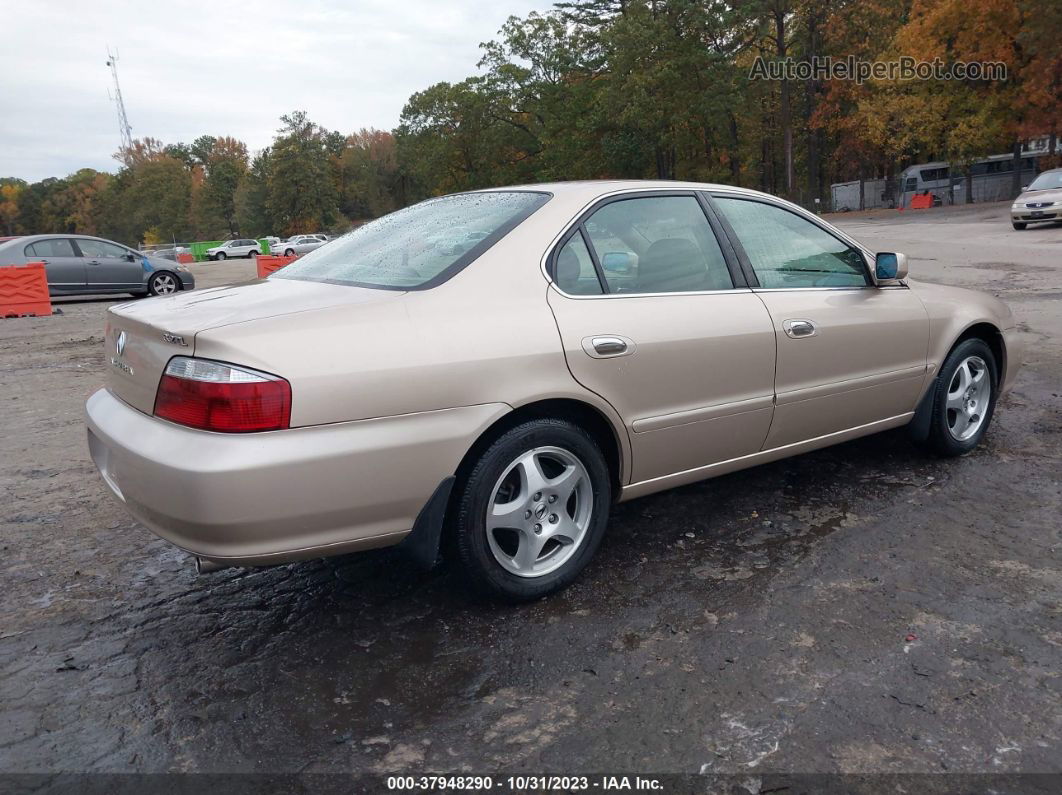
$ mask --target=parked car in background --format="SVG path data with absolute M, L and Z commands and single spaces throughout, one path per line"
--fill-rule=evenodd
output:
M 1026 187 L 1014 202 L 1011 209 L 1012 225 L 1015 230 L 1023 230 L 1031 223 L 1062 220 L 1062 168 L 1042 172 Z
M 278 254 L 283 241 L 282 239 L 276 236 L 267 236 L 262 239 L 269 245 L 269 254 L 274 255 Z
M 604 536 L 611 504 L 905 425 L 913 438 L 941 456 L 960 456 L 976 447 L 989 427 L 998 395 L 1014 382 L 1022 355 L 1015 319 L 1004 303 L 985 293 L 907 279 L 907 258 L 896 252 L 872 253 L 845 233 L 794 204 L 752 190 L 696 183 L 612 181 L 561 183 L 489 190 L 430 199 L 367 224 L 263 279 L 144 305 L 110 307 L 107 318 L 108 383 L 87 404 L 90 453 L 110 490 L 146 527 L 196 556 L 200 569 L 271 564 L 399 544 L 423 564 L 434 564 L 445 532 L 468 580 L 510 599 L 534 599 L 567 585 L 586 566 Z M 431 241 L 451 230 L 456 244 L 468 238 L 464 223 L 488 235 L 456 254 Z M 194 350 L 166 343 L 194 339 Z
M 206 254 L 210 260 L 223 260 L 232 257 L 255 257 L 261 254 L 261 245 L 256 239 L 233 239 L 221 245 L 207 249 Z
M 178 261 L 178 255 L 190 253 L 190 249 L 183 246 L 160 248 L 152 250 L 145 250 L 141 252 L 149 256 L 162 258 L 174 261 Z
M 327 241 L 322 236 L 316 235 L 296 235 L 281 243 L 278 252 L 286 256 L 301 255 L 308 253 L 324 245 Z
M 142 252 L 109 240 L 84 235 L 35 235 L 19 237 L 0 244 L 0 265 L 18 265 L 34 262 L 44 262 L 51 295 L 118 293 L 131 293 L 135 295 L 165 295 L 194 288 L 194 277 L 183 266 L 173 261 Z

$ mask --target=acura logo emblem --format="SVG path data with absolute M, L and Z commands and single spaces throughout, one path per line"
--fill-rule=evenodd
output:
M 126 331 L 121 331 L 117 338 L 115 347 L 117 355 L 122 356 L 126 342 Z

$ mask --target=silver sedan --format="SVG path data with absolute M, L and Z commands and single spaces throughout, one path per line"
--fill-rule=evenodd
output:
M 324 245 L 328 241 L 323 236 L 317 235 L 298 235 L 290 237 L 285 241 L 279 244 L 276 248 L 277 253 L 281 253 L 286 256 L 300 255 L 308 253 Z
M 58 235 L 50 234 L 18 237 L 0 244 L 0 266 L 44 262 L 50 295 L 118 293 L 131 293 L 135 295 L 163 295 L 195 288 L 194 277 L 183 266 L 171 260 L 135 250 L 115 242 L 85 235 Z

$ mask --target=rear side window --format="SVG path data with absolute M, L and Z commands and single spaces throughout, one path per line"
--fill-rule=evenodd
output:
M 561 290 L 571 295 L 598 295 L 603 293 L 591 256 L 581 235 L 577 231 L 558 253 L 555 265 L 556 281 Z
M 730 223 L 748 257 L 761 287 L 766 288 L 861 287 L 869 284 L 866 266 L 861 252 L 805 218 L 778 206 L 751 200 L 720 197 L 714 197 L 714 203 Z
M 549 194 L 531 191 L 486 191 L 446 196 L 425 201 L 375 220 L 307 254 L 268 278 L 304 280 L 388 289 L 420 289 L 432 287 L 447 279 L 478 257 L 548 200 Z M 469 236 L 472 231 L 485 233 L 481 238 Z
M 605 205 L 585 222 L 585 227 L 611 293 L 662 293 L 724 290 L 733 288 L 733 282 L 717 240 L 698 201 L 693 196 L 652 196 L 618 200 Z
M 25 256 L 32 257 L 72 257 L 76 256 L 69 239 L 57 238 L 55 239 L 43 240 L 27 245 L 24 251 Z

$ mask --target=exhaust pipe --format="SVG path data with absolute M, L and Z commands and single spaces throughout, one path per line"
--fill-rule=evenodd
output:
M 230 565 L 212 560 L 202 558 L 198 556 L 194 556 L 194 562 L 196 573 L 200 575 L 208 574 L 220 571 L 231 567 Z

